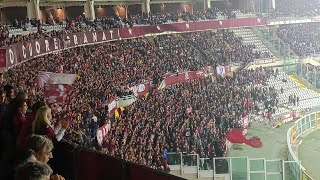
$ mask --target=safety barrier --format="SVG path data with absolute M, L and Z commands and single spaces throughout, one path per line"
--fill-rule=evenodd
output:
M 195 175 L 199 178 L 210 178 L 214 177 L 214 179 L 237 180 L 292 180 L 289 177 L 291 173 L 285 170 L 292 166 L 300 163 L 295 161 L 286 161 L 278 159 L 274 160 L 267 160 L 264 158 L 233 157 L 209 158 L 199 158 L 199 155 L 195 154 L 170 153 L 169 153 L 168 156 L 168 163 L 171 171 L 177 171 L 181 172 L 181 175 L 187 174 L 191 174 Z
M 292 148 L 293 143 L 294 144 L 298 137 L 307 132 L 310 130 L 313 130 L 319 126 L 319 114 L 320 112 L 313 112 L 297 120 L 294 124 L 287 132 L 287 143 L 289 151 L 288 153 L 288 157 L 287 157 L 289 161 L 300 162 L 296 155 L 295 154 Z M 306 169 L 300 164 L 302 163 L 294 163 L 289 166 L 290 170 L 293 174 L 296 179 L 309 180 L 314 180 L 306 173 Z
M 168 174 L 162 171 L 152 169 L 147 167 L 132 163 L 116 157 L 101 153 L 91 149 L 85 148 L 66 142 L 60 142 L 56 144 L 53 150 L 54 158 L 49 161 L 50 165 L 55 173 L 63 175 L 65 179 L 72 180 L 105 180 L 109 179 L 114 180 L 142 180 L 146 179 L 159 180 L 183 180 L 182 178 Z

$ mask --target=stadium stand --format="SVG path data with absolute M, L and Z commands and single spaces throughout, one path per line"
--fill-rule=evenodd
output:
M 226 134 L 231 128 L 245 128 L 244 119 L 252 112 L 257 116 L 266 115 L 271 124 L 271 119 L 293 111 L 302 111 L 320 106 L 320 95 L 295 83 L 286 73 L 266 67 L 259 67 L 254 70 L 244 69 L 256 59 L 275 57 L 250 28 L 240 28 L 231 30 L 227 29 L 171 34 L 134 38 L 72 48 L 34 58 L 11 67 L 0 76 L 1 98 L 0 114 L 1 142 L 5 148 L 1 149 L 1 162 L 8 162 L 14 159 L 15 140 L 19 135 L 23 123 L 41 118 L 45 121 L 49 121 L 48 125 L 57 126 L 66 131 L 63 142 L 57 143 L 61 138 L 52 138 L 57 148 L 53 151 L 59 155 L 53 160 L 52 167 L 65 177 L 71 179 L 75 176 L 79 179 L 102 179 L 104 167 L 111 171 L 109 177 L 116 179 L 125 179 L 129 177 L 160 179 L 164 177 L 175 180 L 175 177 L 162 173 L 170 171 L 167 154 L 171 152 L 181 152 L 185 154 L 197 154 L 202 158 L 224 157 L 227 153 Z M 46 25 L 41 25 L 39 21 L 31 21 L 27 18 L 22 22 L 10 27 L 5 25 L 0 26 L 0 46 L 5 48 L 18 43 L 25 43 L 28 48 L 28 41 L 48 37 L 60 37 L 67 34 L 88 31 L 148 25 L 153 25 L 195 21 L 218 20 L 246 17 L 241 11 L 213 8 L 205 11 L 195 11 L 191 13 L 157 13 L 146 16 L 134 15 L 128 18 L 102 18 L 92 21 L 82 16 L 56 24 L 49 18 Z M 44 91 L 36 83 L 39 71 L 73 74 L 77 74 L 77 79 L 68 98 L 68 104 L 53 104 L 47 114 L 38 115 L 43 108 L 33 107 L 37 102 L 44 102 Z M 318 23 L 299 25 L 286 25 L 278 27 L 278 35 L 300 56 L 309 55 L 313 52 L 319 51 L 317 41 Z M 131 86 L 152 81 L 150 92 L 141 97 L 135 97 L 135 102 L 129 106 L 117 111 L 118 115 L 114 118 L 105 104 L 115 97 L 125 97 L 134 95 Z M 196 78 L 189 81 L 189 77 L 178 83 L 162 86 L 167 77 L 177 76 L 197 71 Z M 97 139 L 97 132 L 108 121 L 112 121 L 107 137 L 103 139 L 101 147 Z M 299 9 L 294 12 L 283 12 L 280 5 L 275 16 L 291 16 L 292 13 L 298 16 L 307 16 L 314 15 L 313 11 L 309 14 L 300 13 Z M 215 72 L 217 67 L 229 68 L 231 66 L 239 66 L 237 72 L 230 73 L 224 72 L 221 76 Z M 68 163 L 62 165 L 54 163 L 63 160 L 63 151 L 67 154 Z M 318 73 L 311 73 L 319 67 L 306 67 L 311 72 L 306 76 L 318 77 Z M 11 177 L 14 164 L 9 163 L 7 167 Z M 205 67 L 213 67 L 212 71 L 204 72 Z M 94 168 L 99 169 L 99 173 L 89 175 L 91 171 L 96 172 Z M 305 5 L 304 9 L 315 3 L 313 1 Z M 52 158 L 51 149 L 47 158 Z M 185 163 L 194 163 L 194 158 Z M 89 168 L 90 161 L 95 166 Z M 73 170 L 67 172 L 68 167 Z M 1 168 L 7 165 L 2 163 Z M 154 178 L 153 173 L 159 176 Z M 160 170 L 155 171 L 146 168 Z
M 236 29 L 232 31 L 238 36 L 243 38 L 243 40 L 244 44 L 249 45 L 253 45 L 254 47 L 253 51 L 256 51 L 257 53 L 257 59 L 262 58 L 269 58 L 274 56 L 270 50 L 264 45 L 262 41 L 251 29 L 247 28 L 244 28 L 240 29 Z
M 289 44 L 291 48 L 297 55 L 302 56 L 306 56 L 320 51 L 317 39 L 319 38 L 318 29 L 319 31 L 319 23 L 304 23 L 302 24 L 282 25 L 278 28 L 277 33 L 278 37 L 283 39 L 285 43 Z
M 275 6 L 276 8 L 271 12 L 271 16 L 277 18 L 281 19 L 282 18 L 286 18 L 305 17 L 310 17 L 317 16 L 318 14 L 319 1 L 315 0 L 312 0 L 305 2 L 301 0 L 294 0 L 290 1 L 284 0 L 277 0 L 279 1 L 275 1 Z

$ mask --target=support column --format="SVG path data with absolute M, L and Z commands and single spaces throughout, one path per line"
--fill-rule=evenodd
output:
M 211 7 L 211 0 L 203 0 L 204 2 L 204 10 L 210 9 Z
M 39 0 L 30 0 L 32 1 L 28 1 L 27 4 L 27 15 L 29 19 L 35 19 L 39 20 L 40 18 L 40 13 Z
M 87 0 L 84 5 L 84 9 L 85 17 L 91 20 L 91 21 L 95 20 L 95 13 L 94 4 L 94 0 Z
M 149 15 L 150 11 L 150 0 L 143 0 L 142 5 L 142 13 L 146 15 Z

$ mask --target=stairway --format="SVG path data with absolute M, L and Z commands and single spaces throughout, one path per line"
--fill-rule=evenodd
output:
M 236 28 L 238 29 L 234 29 L 233 31 L 237 36 L 242 37 L 244 45 L 255 45 L 256 48 L 253 49 L 253 51 L 259 51 L 262 53 L 266 52 L 270 54 L 272 56 L 274 56 L 274 53 L 271 51 L 269 49 L 259 37 L 255 34 L 251 28 Z

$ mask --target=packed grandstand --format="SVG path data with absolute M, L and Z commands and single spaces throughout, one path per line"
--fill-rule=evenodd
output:
M 302 87 L 295 82 L 289 71 L 293 72 L 315 89 L 320 87 L 319 60 L 317 53 L 320 51 L 318 13 L 319 1 L 279 0 L 268 3 L 248 1 L 248 9 L 243 10 L 239 3 L 222 1 L 216 4 L 206 0 L 192 3 L 162 3 L 151 0 L 153 7 L 160 6 L 160 11 L 150 8 L 150 0 L 142 3 L 143 8 L 136 12 L 123 12 L 120 8 L 128 8 L 125 1 L 111 5 L 103 1 L 95 2 L 87 1 L 85 7 L 95 9 L 104 8 L 115 12 L 112 16 L 83 13 L 77 16 L 71 15 L 61 19 L 55 11 L 64 6 L 57 4 L 52 9 L 41 0 L 25 2 L 28 8 L 37 3 L 39 13 L 31 14 L 38 9 L 29 10 L 25 17 L 9 17 L 15 9 L 17 1 L 3 1 L 1 11 L 0 40 L 0 64 L 2 71 L 0 76 L 1 98 L 0 106 L 1 154 L 0 179 L 24 179 L 32 168 L 42 169 L 45 175 L 55 179 L 87 179 L 83 172 L 64 173 L 59 169 L 54 152 L 63 160 L 63 152 L 68 148 L 52 151 L 53 147 L 63 143 L 81 149 L 86 149 L 81 158 L 87 153 L 92 152 L 146 167 L 135 174 L 128 166 L 126 175 L 111 176 L 93 176 L 88 179 L 97 179 L 121 177 L 125 179 L 134 179 L 132 174 L 142 179 L 149 170 L 156 173 L 170 172 L 170 165 L 178 163 L 176 159 L 168 158 L 169 153 L 196 154 L 201 158 L 217 158 L 226 156 L 231 147 L 231 143 L 244 143 L 256 148 L 261 147 L 263 142 L 258 138 L 242 141 L 228 138 L 233 129 L 240 129 L 244 135 L 251 121 L 260 121 L 271 129 L 298 118 L 304 113 L 312 111 L 320 106 L 320 94 L 308 88 Z M 186 159 L 185 164 L 195 164 L 198 159 Z M 267 26 L 270 22 L 279 20 L 280 24 L 276 26 Z M 172 4 L 179 4 L 166 11 L 162 9 Z M 281 24 L 282 18 L 296 22 Z M 46 165 L 53 155 L 52 169 Z M 162 179 L 173 179 L 178 177 L 161 175 Z M 95 162 L 84 158 L 76 163 Z M 206 10 L 197 7 L 197 3 L 204 3 Z M 64 12 L 72 5 L 65 3 Z M 287 56 L 295 61 L 287 60 L 287 65 L 284 60 Z M 92 166 L 89 172 L 95 172 Z M 71 165 L 74 170 L 78 165 Z M 43 8 L 39 9 L 39 3 Z M 282 51 L 286 52 L 284 57 Z

